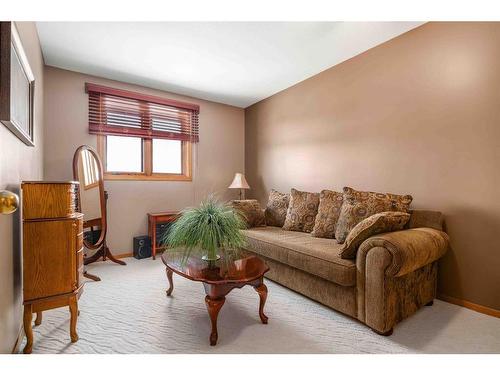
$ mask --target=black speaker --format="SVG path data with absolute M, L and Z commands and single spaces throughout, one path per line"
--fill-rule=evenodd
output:
M 137 259 L 141 259 L 151 257 L 152 253 L 151 244 L 151 240 L 149 236 L 137 236 L 139 237 L 134 237 L 133 242 L 133 256 Z

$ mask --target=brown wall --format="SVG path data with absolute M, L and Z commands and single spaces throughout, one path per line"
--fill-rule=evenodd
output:
M 7 189 L 19 193 L 20 180 L 34 180 L 43 178 L 43 89 L 44 85 L 43 72 L 43 60 L 35 24 L 31 22 L 18 22 L 16 25 L 36 81 L 34 126 L 35 130 L 35 147 L 28 147 L 9 131 L 4 125 L 0 123 L 0 190 Z M 12 215 L 0 215 L 0 353 L 10 353 L 17 338 L 22 323 L 22 286 L 21 263 L 21 251 L 19 231 L 19 211 Z
M 96 147 L 96 136 L 88 134 L 88 97 L 84 89 L 85 82 L 89 82 L 191 102 L 200 105 L 200 142 L 195 146 L 194 177 L 193 182 L 151 181 L 105 181 L 105 188 L 109 191 L 108 212 L 109 226 L 108 245 L 115 254 L 132 252 L 132 240 L 134 236 L 147 234 L 147 212 L 178 210 L 196 204 L 210 192 L 217 192 L 223 199 L 236 198 L 237 192 L 227 190 L 235 172 L 244 172 L 244 110 L 239 108 L 198 99 L 185 97 L 147 88 L 122 83 L 50 67 L 45 67 L 45 144 L 44 163 L 46 180 L 72 179 L 72 160 L 74 152 L 79 145 L 86 144 Z
M 245 160 L 248 180 L 253 189 L 249 193 L 265 203 L 270 188 L 287 191 L 292 187 L 312 191 L 328 188 L 339 190 L 344 186 L 383 192 L 410 193 L 414 196 L 413 207 L 440 210 L 446 215 L 447 230 L 451 237 L 452 249 L 441 262 L 439 288 L 442 293 L 500 310 L 500 245 L 498 241 L 500 228 L 500 165 L 500 23 L 430 23 L 413 30 L 285 90 L 246 109 Z

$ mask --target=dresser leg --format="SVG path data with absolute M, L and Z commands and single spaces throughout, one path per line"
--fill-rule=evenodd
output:
M 42 323 L 42 312 L 40 311 L 38 312 L 37 313 L 35 321 L 35 325 L 38 326 Z
M 24 311 L 23 320 L 24 330 L 26 335 L 27 341 L 26 346 L 25 346 L 23 351 L 26 355 L 32 353 L 33 338 L 32 321 L 32 305 L 29 305 L 29 304 L 24 306 Z
M 78 335 L 76 331 L 76 327 L 78 314 L 78 304 L 76 296 L 72 297 L 70 297 L 69 306 L 71 316 L 70 319 L 70 331 L 71 341 L 74 342 L 78 341 Z

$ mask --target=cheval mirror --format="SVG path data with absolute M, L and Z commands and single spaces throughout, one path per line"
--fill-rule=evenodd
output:
M 92 147 L 85 145 L 81 145 L 76 151 L 73 158 L 73 178 L 80 183 L 77 196 L 77 211 L 84 214 L 83 230 L 84 230 L 83 242 L 86 249 L 90 254 L 89 256 L 85 255 L 84 264 L 85 266 L 102 258 L 105 262 L 108 258 L 114 262 L 122 265 L 126 265 L 126 263 L 114 257 L 106 244 L 107 226 L 107 205 L 108 193 L 104 190 L 103 173 L 103 168 L 101 160 L 96 151 Z M 99 277 L 90 274 L 85 271 L 84 276 L 96 281 L 100 281 Z

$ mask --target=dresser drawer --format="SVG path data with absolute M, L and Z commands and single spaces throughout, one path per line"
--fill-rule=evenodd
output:
M 81 233 L 77 235 L 76 240 L 76 251 L 78 251 L 83 248 L 83 233 Z
M 73 220 L 65 220 L 57 221 L 52 220 L 48 221 L 25 221 L 23 227 L 23 258 L 24 300 L 29 300 L 67 293 L 72 291 L 76 282 L 75 277 L 75 272 L 77 265 L 76 239 L 74 233 L 75 229 Z
M 77 253 L 77 269 L 83 267 L 84 263 L 84 252 L 82 247 Z
M 33 182 L 22 182 L 23 209 L 23 219 L 44 219 L 65 218 L 73 216 L 76 212 L 76 201 L 77 183 L 69 182 L 53 183 Z
M 75 230 L 75 233 L 74 231 L 76 241 L 75 246 L 75 250 L 78 251 L 83 248 L 83 235 L 84 237 L 83 228 L 83 216 L 84 215 L 80 214 L 78 216 L 74 218 L 73 226 Z
M 77 261 L 76 264 L 76 287 L 80 286 L 83 282 L 84 264 L 84 251 L 82 247 L 77 253 L 76 256 Z
M 79 220 L 78 221 L 78 228 L 77 232 L 80 236 L 80 233 L 83 237 L 83 218 Z

